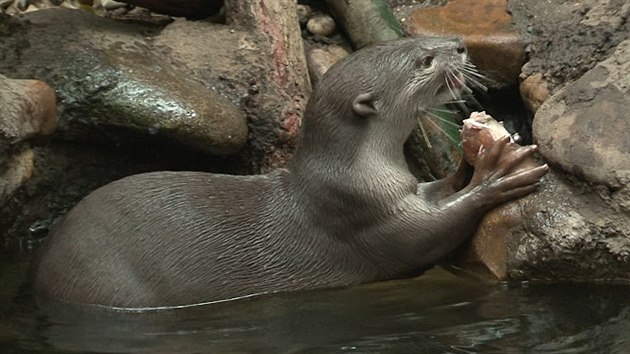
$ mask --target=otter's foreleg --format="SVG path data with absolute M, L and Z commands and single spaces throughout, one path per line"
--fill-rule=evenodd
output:
M 459 191 L 435 203 L 429 203 L 420 196 L 414 194 L 406 196 L 397 203 L 397 212 L 390 216 L 384 223 L 380 223 L 374 232 L 368 234 L 369 240 L 363 239 L 364 243 L 375 247 L 372 251 L 385 255 L 382 269 L 391 274 L 408 272 L 434 264 L 472 235 L 482 217 L 491 209 L 502 203 L 528 194 L 536 189 L 540 178 L 549 171 L 546 165 L 513 172 L 512 168 L 535 152 L 536 146 L 517 147 L 505 149 L 509 138 L 497 140 L 489 149 L 480 152 L 474 167 L 474 172 L 467 186 Z
M 469 184 L 473 174 L 473 167 L 464 159 L 462 159 L 456 172 L 452 175 L 435 181 L 429 182 L 419 183 L 417 189 L 417 195 L 421 198 L 435 204 L 461 190 Z

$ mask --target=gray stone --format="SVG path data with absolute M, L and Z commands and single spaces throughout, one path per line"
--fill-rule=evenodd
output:
M 612 189 L 618 189 L 626 185 L 630 179 L 630 141 L 627 137 L 630 130 L 630 122 L 628 111 L 630 104 L 630 39 L 619 44 L 613 55 L 588 72 L 579 79 L 561 90 L 542 106 L 534 121 L 533 129 L 542 153 L 547 159 L 567 172 L 584 179 L 591 183 L 604 185 Z
M 510 277 L 524 279 L 630 280 L 630 140 L 626 137 L 630 126 L 628 111 L 630 103 L 630 41 L 626 40 L 619 45 L 611 57 L 597 65 L 576 81 L 560 90 L 540 107 L 534 121 L 534 134 L 543 157 L 562 170 L 548 174 L 543 183 L 543 189 L 527 200 L 527 204 L 520 209 L 520 226 L 512 229 L 508 244 L 508 266 Z
M 334 22 L 333 18 L 327 15 L 319 15 L 309 19 L 306 25 L 309 32 L 316 35 L 325 36 L 329 36 L 335 31 L 336 27 L 335 20 Z
M 520 31 L 526 45 L 528 65 L 522 69 L 525 76 L 541 73 L 552 93 L 569 82 L 576 80 L 601 61 L 609 57 L 619 43 L 630 38 L 630 21 L 626 21 L 630 15 L 630 2 L 626 0 L 541 1 L 536 0 L 509 0 L 508 8 L 513 17 L 513 22 Z
M 7 31 L 0 46 L 0 52 L 6 52 L 5 60 L 0 61 L 0 71 L 22 77 L 33 77 L 46 81 L 56 89 L 60 108 L 60 129 L 68 137 L 85 137 L 96 133 L 113 138 L 122 133 L 143 136 L 159 135 L 215 154 L 231 154 L 240 150 L 247 138 L 247 128 L 244 116 L 232 102 L 206 87 L 153 52 L 145 36 L 155 34 L 155 28 L 138 24 L 120 23 L 95 16 L 86 12 L 55 8 L 38 11 L 21 16 L 25 21 L 17 25 L 0 20 L 0 35 L 4 26 L 12 26 L 12 30 Z M 57 50 L 50 50 L 50 43 L 55 43 Z

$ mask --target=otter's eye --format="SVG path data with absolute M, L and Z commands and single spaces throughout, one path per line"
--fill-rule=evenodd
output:
M 456 49 L 456 50 L 458 54 L 462 54 L 466 53 L 466 48 L 463 46 L 461 46 Z
M 432 65 L 434 58 L 432 55 L 426 55 L 424 56 L 416 59 L 416 64 L 421 67 L 426 68 L 430 67 Z

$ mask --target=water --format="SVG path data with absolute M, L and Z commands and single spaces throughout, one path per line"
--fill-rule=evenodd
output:
M 443 270 L 433 270 L 418 278 L 365 285 L 350 288 L 269 295 L 240 301 L 177 310 L 148 313 L 123 313 L 51 303 L 41 304 L 38 308 L 29 301 L 13 301 L 17 287 L 21 282 L 28 261 L 4 259 L 0 265 L 0 352 L 9 354 L 24 353 L 376 353 L 600 353 L 630 353 L 630 287 L 619 285 L 569 284 L 542 284 L 522 283 L 491 285 L 453 275 Z

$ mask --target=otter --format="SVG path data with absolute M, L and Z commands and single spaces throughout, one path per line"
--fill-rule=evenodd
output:
M 33 287 L 37 295 L 70 303 L 90 304 L 116 308 L 156 308 L 184 306 L 275 292 L 341 286 L 407 277 L 433 265 L 472 235 L 482 216 L 494 206 L 533 192 L 548 169 L 545 165 L 511 174 L 511 168 L 536 151 L 535 145 L 506 150 L 509 140 L 501 139 L 480 153 L 473 167 L 463 161 L 455 175 L 436 181 L 421 184 L 409 171 L 402 149 L 416 123 L 419 112 L 453 99 L 463 88 L 463 69 L 468 59 L 463 41 L 453 38 L 406 38 L 361 49 L 333 66 L 323 77 L 312 94 L 305 110 L 299 147 L 286 168 L 262 175 L 240 176 L 197 172 L 152 172 L 126 177 L 101 187 L 84 198 L 55 225 L 43 245 L 34 269 Z

